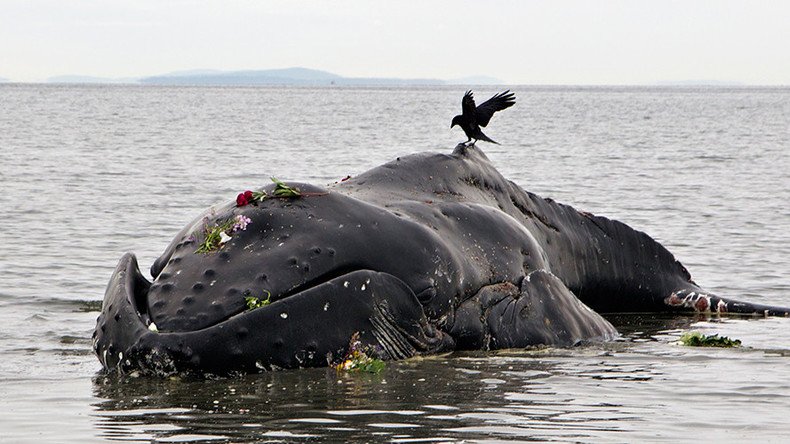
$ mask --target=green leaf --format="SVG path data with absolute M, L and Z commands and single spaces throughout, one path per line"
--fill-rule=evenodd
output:
M 380 372 L 385 368 L 385 364 L 383 360 L 373 358 L 365 363 L 360 367 L 360 371 L 376 374 Z
M 218 250 L 221 246 L 221 238 L 220 233 L 230 231 L 234 224 L 234 218 L 230 218 L 220 223 L 216 223 L 210 227 L 207 223 L 204 227 L 204 231 L 205 239 L 198 247 L 194 253 L 200 253 L 207 254 Z
M 253 199 L 258 201 L 262 201 L 266 199 L 268 196 L 266 192 L 264 191 L 256 191 L 254 192 L 253 193 Z
M 251 310 L 269 305 L 271 302 L 271 293 L 267 290 L 263 290 L 266 294 L 266 298 L 262 299 L 253 296 L 249 296 L 245 297 L 245 300 L 248 310 Z
M 290 187 L 283 182 L 274 177 L 271 177 L 272 182 L 275 183 L 275 189 L 273 195 L 277 197 L 283 197 L 288 198 L 301 196 L 301 192 L 296 188 Z

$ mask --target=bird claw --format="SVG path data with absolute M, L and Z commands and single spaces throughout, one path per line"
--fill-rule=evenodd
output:
M 458 150 L 463 153 L 464 152 L 475 147 L 475 141 L 468 141 L 464 142 L 459 142 L 455 149 Z

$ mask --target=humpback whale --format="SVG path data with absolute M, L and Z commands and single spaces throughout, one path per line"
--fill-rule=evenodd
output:
M 729 313 L 789 316 L 790 309 L 726 299 L 703 290 L 669 251 L 646 234 L 617 221 L 578 210 L 526 191 L 502 176 L 478 147 L 460 143 L 451 154 L 421 153 L 401 157 L 351 178 L 323 187 L 302 183 L 274 183 L 207 209 L 181 230 L 150 269 L 152 281 L 143 276 L 133 253 L 123 254 L 109 282 L 93 337 L 93 348 L 107 372 L 165 375 L 180 372 L 224 374 L 331 365 L 344 356 L 352 336 L 387 360 L 457 350 L 487 350 L 544 345 L 563 346 L 613 339 L 618 333 L 602 314 L 623 313 Z

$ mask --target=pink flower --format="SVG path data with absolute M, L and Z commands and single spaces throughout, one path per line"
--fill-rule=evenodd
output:
M 237 215 L 235 219 L 236 220 L 232 229 L 232 233 L 240 230 L 246 230 L 247 225 L 252 222 L 251 219 L 245 216 L 241 215 Z

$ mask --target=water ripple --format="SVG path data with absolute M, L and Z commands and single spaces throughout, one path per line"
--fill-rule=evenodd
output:
M 449 151 L 462 137 L 446 128 L 458 107 L 459 88 L 203 88 L 0 85 L 0 205 L 5 211 L 0 227 L 4 235 L 0 263 L 0 394 L 6 404 L 0 427 L 7 442 L 104 442 L 108 440 L 157 442 L 364 441 L 420 442 L 529 440 L 568 442 L 633 442 L 684 441 L 700 435 L 711 441 L 788 441 L 787 414 L 790 409 L 790 330 L 785 319 L 612 317 L 624 337 L 613 343 L 590 347 L 458 354 L 390 363 L 380 376 L 337 374 L 334 370 L 310 369 L 215 380 L 111 378 L 100 375 L 89 340 L 108 278 L 122 253 L 136 251 L 145 270 L 180 228 L 206 207 L 232 199 L 235 192 L 268 183 L 268 176 L 323 184 L 339 180 L 413 151 Z M 482 147 L 505 176 L 538 194 L 627 223 L 663 242 L 709 290 L 759 302 L 790 303 L 790 212 L 786 204 L 790 199 L 790 93 L 789 89 L 546 88 L 515 87 L 519 103 L 495 119 L 489 132 L 504 145 Z M 676 345 L 679 335 L 688 328 L 742 339 L 741 349 L 692 349 Z

